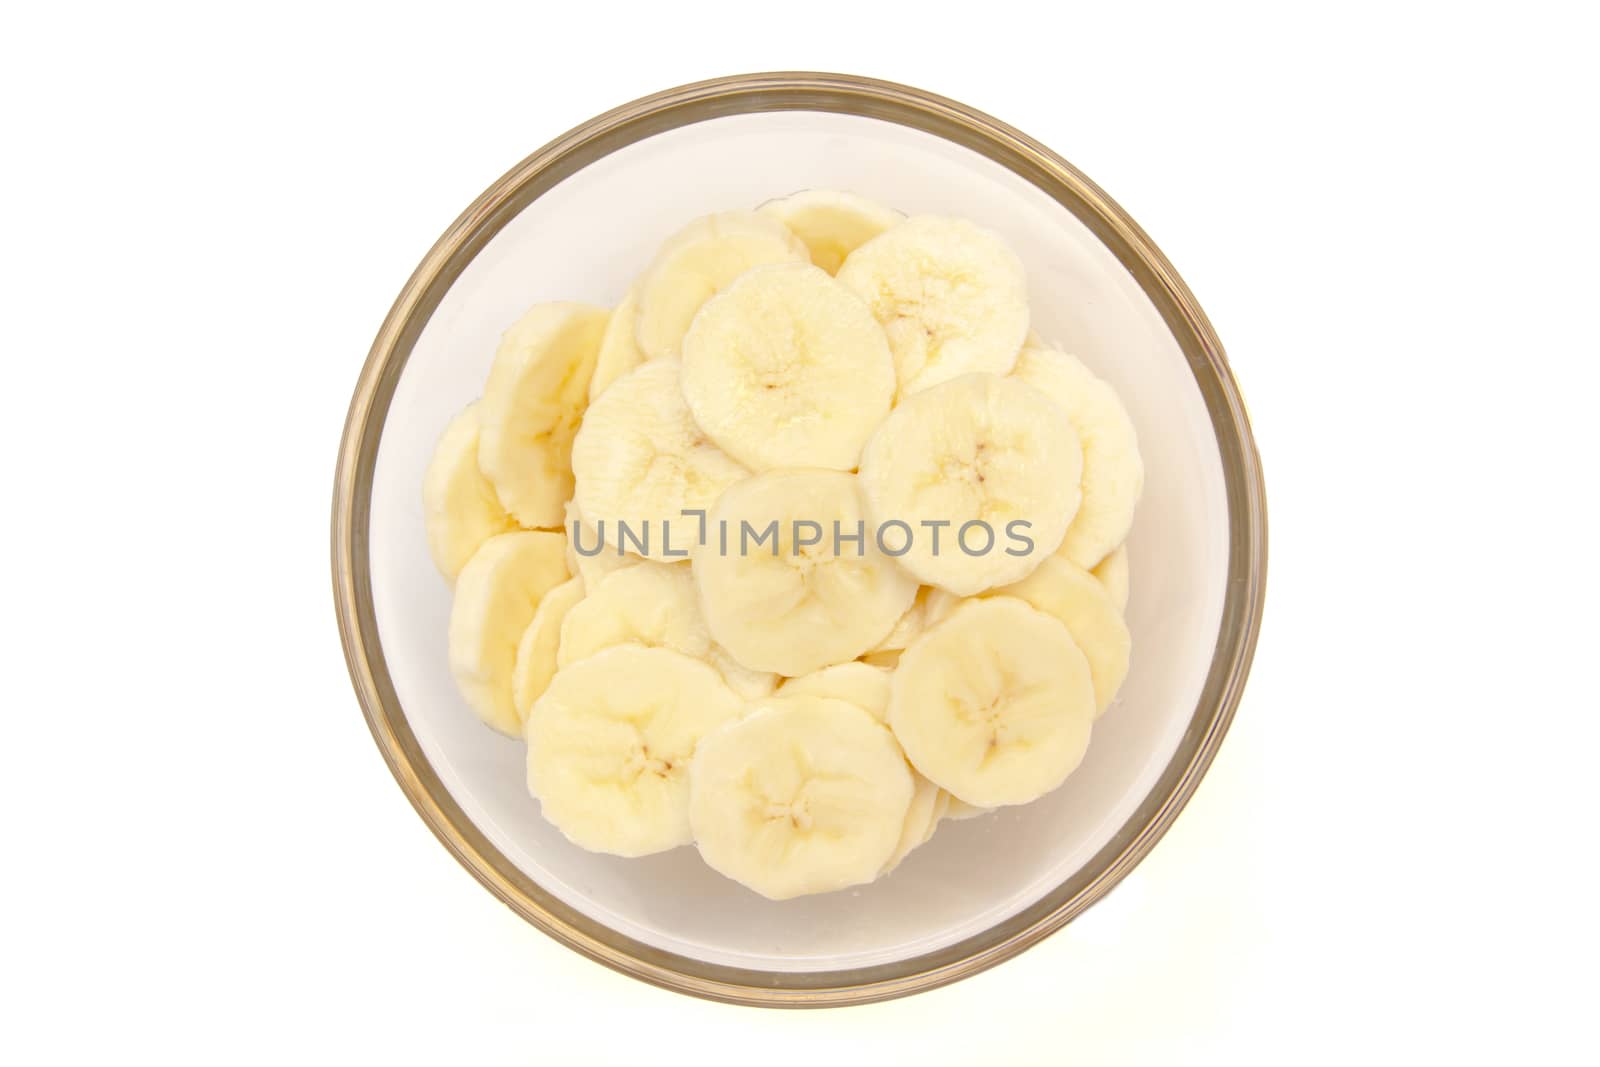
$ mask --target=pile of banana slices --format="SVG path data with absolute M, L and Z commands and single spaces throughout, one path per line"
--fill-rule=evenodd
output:
M 699 218 L 670 238 L 614 311 L 573 303 L 538 304 L 504 333 L 481 397 L 445 429 L 422 486 L 430 549 L 455 590 L 448 636 L 450 668 L 467 702 L 489 726 L 527 741 L 527 783 L 545 818 L 581 848 L 632 858 L 694 843 L 710 867 L 774 900 L 871 883 L 930 838 L 939 822 L 1031 801 L 1058 787 L 1083 759 L 1094 720 L 1112 703 L 1129 667 L 1127 537 L 1145 477 L 1133 426 L 1116 393 L 1078 361 L 1032 335 L 1023 264 L 996 235 L 963 219 L 902 214 L 845 192 L 808 191 L 760 207 Z

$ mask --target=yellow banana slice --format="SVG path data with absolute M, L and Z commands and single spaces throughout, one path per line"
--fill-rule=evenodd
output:
M 1087 749 L 1095 708 L 1095 694 L 1086 659 L 1061 622 L 1010 596 L 965 602 L 906 650 L 891 682 L 889 721 L 909 760 L 920 773 L 967 804 L 982 808 L 1027 803 L 1056 788 L 1078 765 Z
M 498 535 L 485 542 L 463 568 L 457 578 L 448 631 L 448 653 L 451 672 L 466 701 L 485 723 L 509 735 L 519 736 L 521 723 L 514 700 L 513 675 L 518 647 L 535 614 L 539 602 L 548 592 L 568 579 L 564 558 L 564 539 L 560 533 L 545 531 L 521 531 Z
M 608 315 L 604 309 L 574 303 L 549 303 L 535 306 L 504 334 L 489 374 L 479 412 L 482 424 L 477 460 L 505 509 L 525 528 L 558 528 L 562 523 L 564 502 L 573 495 L 571 452 L 573 439 L 586 408 L 589 382 Z
M 438 570 L 452 582 L 477 549 L 491 537 L 518 529 L 515 521 L 502 508 L 492 484 L 481 474 L 478 463 L 479 421 L 476 402 L 463 410 L 448 424 L 437 445 L 424 477 L 423 494 L 425 525 L 430 551 Z
M 1029 329 L 1026 277 L 1019 259 L 996 235 L 965 220 L 921 215 L 906 220 L 851 252 L 836 274 L 839 281 L 860 294 L 887 333 L 896 364 L 901 398 L 968 373 L 985 372 L 1002 375 L 1012 370 Z
M 623 856 L 642 856 L 690 843 L 688 773 L 703 736 L 739 715 L 743 706 L 711 666 L 669 649 L 620 644 L 558 671 L 531 710 L 526 726 L 528 785 L 547 819 L 580 848 Z
M 691 768 L 690 819 L 695 841 L 705 862 L 721 873 L 775 901 L 872 882 L 889 861 L 900 841 L 913 791 L 911 771 L 889 731 L 861 709 L 845 702 L 806 696 L 772 697 L 756 703 L 744 717 L 704 737 Z
M 888 413 L 895 393 L 895 370 L 885 335 L 861 299 L 810 264 L 784 264 L 751 269 L 705 303 L 682 341 L 682 387 L 694 419 L 725 452 L 754 471 L 801 466 L 853 471 L 866 441 Z

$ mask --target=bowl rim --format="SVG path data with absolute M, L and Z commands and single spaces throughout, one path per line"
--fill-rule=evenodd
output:
M 769 1007 L 822 1007 L 874 1002 L 928 990 L 976 974 L 1040 942 L 1105 895 L 1152 849 L 1193 794 L 1231 724 L 1253 656 L 1264 603 L 1267 550 L 1266 506 L 1260 463 L 1244 405 L 1217 335 L 1188 287 L 1143 230 L 1094 183 L 1046 146 L 996 119 L 952 100 L 904 85 L 842 73 L 771 72 L 722 77 L 676 87 L 632 101 L 577 126 L 525 158 L 480 195 L 434 244 L 402 289 L 372 344 L 352 397 L 338 455 L 332 509 L 332 574 L 338 627 L 350 676 L 374 740 L 403 791 L 437 838 L 490 892 L 538 929 L 590 959 L 659 987 L 718 1001 Z M 1035 185 L 1073 213 L 1110 249 L 1156 306 L 1187 358 L 1208 411 L 1222 457 L 1230 534 L 1228 578 L 1218 640 L 1204 687 L 1177 750 L 1150 793 L 1108 843 L 1065 882 L 1019 913 L 952 946 L 893 963 L 844 970 L 791 973 L 730 967 L 668 952 L 612 931 L 541 888 L 493 845 L 450 795 L 420 748 L 387 672 L 374 614 L 368 554 L 371 485 L 381 432 L 396 383 L 426 322 L 467 264 L 510 219 L 550 188 L 596 159 L 657 133 L 722 116 L 777 111 L 821 111 L 879 119 L 930 133 L 978 152 Z

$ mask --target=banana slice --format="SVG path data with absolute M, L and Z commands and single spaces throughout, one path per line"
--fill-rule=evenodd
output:
M 880 532 L 896 522 L 909 527 L 908 535 L 895 536 L 894 547 L 907 546 L 896 562 L 923 582 L 965 596 L 1021 578 L 1055 550 L 1079 505 L 1082 453 L 1071 425 L 1042 392 L 1016 379 L 973 374 L 933 387 L 901 403 L 876 431 L 863 454 L 860 476 L 869 511 Z
M 892 735 L 865 711 L 842 701 L 806 696 L 774 697 L 757 703 L 744 717 L 704 737 L 696 753 L 690 772 L 690 821 L 700 854 L 712 868 L 774 901 L 872 882 L 890 860 L 901 838 L 913 793 L 912 776 Z
M 836 274 L 847 256 L 857 248 L 901 222 L 904 214 L 851 193 L 831 190 L 807 190 L 762 205 L 757 211 L 782 223 L 806 245 L 813 264 L 830 274 Z
M 1066 412 L 1083 449 L 1082 502 L 1056 552 L 1081 567 L 1093 568 L 1126 539 L 1144 483 L 1144 469 L 1133 424 L 1115 390 L 1074 357 L 1049 348 L 1029 346 L 1021 352 L 1012 376 L 1036 387 Z
M 860 707 L 881 722 L 887 723 L 890 674 L 889 670 L 858 661 L 850 661 L 829 666 L 805 675 L 785 680 L 777 690 L 781 696 L 813 696 L 842 700 Z
M 680 365 L 675 359 L 648 362 L 611 385 L 588 412 L 572 446 L 572 468 L 576 480 L 575 505 L 585 521 L 593 524 L 611 548 L 623 547 L 655 560 L 691 549 L 698 534 L 698 521 L 684 516 L 684 509 L 709 509 L 726 488 L 749 473 L 710 441 L 693 420 L 680 388 Z M 622 537 L 618 522 L 626 523 L 635 540 Z
M 922 843 L 927 843 L 933 836 L 939 824 L 947 817 L 950 810 L 957 802 L 948 792 L 941 789 L 938 794 L 938 799 L 934 807 L 933 815 Z
M 505 509 L 524 527 L 556 528 L 561 525 L 564 502 L 572 496 L 571 452 L 573 439 L 586 408 L 589 383 L 608 314 L 604 309 L 576 303 L 549 303 L 535 306 L 504 334 L 492 364 L 479 410 L 482 426 L 477 461 Z
M 990 595 L 1018 598 L 1062 622 L 1086 658 L 1090 669 L 1096 696 L 1096 717 L 1107 710 L 1127 675 L 1131 652 L 1131 635 L 1110 593 L 1093 575 L 1056 555 L 1043 561 L 1038 569 L 1019 583 L 991 591 Z
M 782 697 L 807 695 L 842 700 L 865 710 L 880 722 L 887 723 L 891 670 L 858 661 L 852 661 L 827 667 L 807 675 L 785 681 L 778 691 Z M 935 823 L 942 818 L 950 803 L 951 797 L 913 769 L 914 795 L 901 838 L 884 873 L 891 869 L 912 850 L 931 838 Z
M 765 264 L 808 261 L 809 254 L 804 244 L 776 219 L 744 211 L 716 214 L 696 219 L 665 242 L 639 282 L 635 339 L 646 360 L 674 356 L 693 318 L 707 300 L 748 269 Z
M 1125 544 L 1116 549 L 1092 570 L 1093 575 L 1107 590 L 1119 613 L 1125 616 L 1130 592 L 1130 575 L 1127 549 Z
M 780 676 L 773 672 L 753 670 L 745 666 L 719 645 L 712 643 L 705 657 L 706 661 L 723 675 L 725 681 L 737 695 L 746 700 L 754 700 L 769 696 L 779 687 Z
M 962 821 L 988 814 L 994 809 L 972 806 L 950 795 L 948 804 L 941 818 L 949 819 L 953 821 Z
M 1089 664 L 1064 626 L 1057 620 L 1010 596 L 966 602 L 907 649 L 891 681 L 889 721 L 908 758 L 920 773 L 968 805 L 987 807 L 1026 803 L 1056 788 L 1079 764 L 1087 748 L 1096 704 Z
M 1127 675 L 1131 653 L 1131 635 L 1110 591 L 1088 572 L 1057 556 L 1043 561 L 1035 572 L 1018 583 L 981 593 L 979 598 L 1004 597 L 1020 599 L 1064 624 L 1089 663 L 1096 694 L 1096 717 L 1105 713 Z M 930 597 L 927 609 L 930 626 L 936 625 L 969 601 L 942 592 Z
M 517 531 L 488 539 L 465 565 L 457 577 L 448 630 L 448 656 L 452 674 L 464 698 L 484 722 L 505 733 L 518 737 L 521 723 L 513 696 L 513 673 L 520 639 L 531 623 L 541 597 L 569 578 L 564 561 L 564 539 L 560 533 L 545 531 Z
M 964 220 L 920 215 L 899 224 L 853 251 L 838 270 L 836 278 L 864 298 L 886 331 L 896 364 L 900 398 L 965 374 L 980 371 L 1003 375 L 1013 368 L 1028 332 L 1029 317 L 1025 277 L 1021 261 L 995 234 Z
M 637 317 L 637 287 L 629 291 L 611 314 L 599 344 L 594 369 L 588 388 L 588 402 L 592 404 L 611 384 L 644 362 L 644 357 L 635 340 L 635 324 Z
M 524 632 L 516 650 L 512 680 L 513 703 L 520 722 L 525 723 L 532 705 L 545 690 L 558 667 L 557 658 L 563 620 L 575 605 L 585 598 L 585 586 L 581 578 L 573 577 L 549 590 L 539 600 L 530 624 Z
M 613 647 L 558 671 L 531 711 L 526 725 L 528 790 L 540 801 L 544 816 L 573 842 L 584 849 L 632 857 L 663 851 L 690 842 L 688 770 L 703 736 L 739 715 L 744 706 L 709 665 L 669 649 L 625 645 Z
M 698 605 L 694 580 L 687 566 L 642 562 L 607 575 L 587 596 L 570 609 L 561 624 L 556 664 L 562 669 L 612 646 L 630 643 L 670 649 L 697 659 L 705 659 L 712 644 Z
M 879 551 L 866 527 L 856 477 L 836 471 L 785 470 L 754 476 L 728 489 L 709 514 L 706 543 L 693 553 L 693 572 L 711 636 L 744 665 L 793 677 L 858 657 L 882 640 L 915 597 L 917 585 Z M 859 531 L 863 533 L 859 543 L 842 539 Z M 768 531 L 773 535 L 760 544 L 753 539 Z M 838 544 L 833 543 L 835 528 L 842 533 Z
M 437 445 L 423 480 L 423 499 L 426 532 L 433 561 L 444 576 L 452 582 L 477 549 L 491 537 L 518 529 L 516 523 L 502 508 L 492 484 L 483 476 L 478 466 L 479 419 L 476 402 L 463 410 L 448 424 Z
M 926 629 L 927 623 L 926 613 L 928 597 L 933 587 L 921 586 L 912 604 L 896 623 L 887 636 L 871 651 L 875 652 L 896 651 L 905 649 Z
M 620 552 L 615 546 L 603 544 L 596 528 L 582 519 L 573 501 L 569 501 L 566 506 L 567 566 L 569 571 L 583 579 L 586 590 L 596 588 L 601 580 L 613 572 L 643 562 L 642 557 L 632 553 Z
M 913 794 L 899 839 L 894 850 L 880 873 L 888 874 L 912 851 L 930 839 L 939 819 L 942 808 L 948 805 L 948 794 L 923 776 L 913 773 Z
M 784 264 L 751 269 L 705 303 L 682 340 L 682 388 L 693 418 L 726 453 L 754 471 L 803 466 L 853 471 L 867 440 L 889 412 L 895 390 L 895 370 L 885 335 L 859 297 L 810 264 Z

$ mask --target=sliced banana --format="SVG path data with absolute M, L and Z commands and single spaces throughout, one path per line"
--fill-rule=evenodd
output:
M 830 274 L 836 274 L 846 257 L 857 248 L 901 222 L 905 216 L 897 211 L 855 194 L 832 190 L 807 190 L 762 205 L 757 211 L 781 222 L 805 244 L 813 264 Z
M 967 804 L 982 808 L 1027 803 L 1056 788 L 1079 764 L 1087 748 L 1095 710 L 1095 694 L 1087 660 L 1061 622 L 1010 596 L 965 602 L 906 650 L 891 682 L 889 722 L 910 761 L 920 773 Z
M 659 359 L 641 366 L 611 385 L 589 410 L 572 446 L 572 468 L 576 480 L 575 505 L 585 521 L 594 525 L 607 544 L 660 560 L 691 549 L 700 529 L 697 519 L 683 516 L 686 509 L 708 509 L 729 485 L 745 477 L 748 472 L 719 448 L 697 427 L 682 396 L 679 362 Z M 626 523 L 636 540 L 623 539 L 618 523 Z
M 923 632 L 927 625 L 926 611 L 929 593 L 935 591 L 933 587 L 921 586 L 912 604 L 896 623 L 887 636 L 871 651 L 876 652 L 903 650 Z
M 463 410 L 448 424 L 439 441 L 423 479 L 423 501 L 426 533 L 433 560 L 443 576 L 453 581 L 476 550 L 491 537 L 517 529 L 517 524 L 503 509 L 492 485 L 481 473 L 478 463 L 480 424 L 476 402 Z
M 783 696 L 807 695 L 847 701 L 867 711 L 879 721 L 886 723 L 891 671 L 856 660 L 825 667 L 811 673 L 785 680 L 777 691 Z
M 1112 592 L 1096 577 L 1060 557 L 1050 557 L 1021 582 L 987 591 L 979 597 L 1013 597 L 1024 601 L 1062 622 L 1088 661 L 1096 692 L 1097 716 L 1106 712 L 1126 677 L 1131 655 L 1131 636 Z M 927 610 L 929 625 L 936 625 L 969 601 L 940 591 L 929 598 Z
M 575 605 L 585 598 L 585 586 L 581 578 L 573 577 L 549 590 L 539 600 L 531 621 L 521 637 L 515 655 L 512 682 L 513 703 L 520 722 L 524 723 L 533 704 L 544 691 L 558 667 L 557 658 L 563 620 Z
M 489 374 L 479 412 L 482 425 L 477 460 L 505 509 L 524 527 L 556 528 L 561 525 L 565 501 L 573 495 L 571 447 L 587 404 L 588 388 L 608 314 L 603 308 L 573 303 L 550 303 L 534 306 L 503 335 Z
M 1127 549 L 1125 544 L 1116 549 L 1092 570 L 1093 575 L 1106 589 L 1119 612 L 1125 615 L 1130 593 L 1130 575 Z
M 815 470 L 782 470 L 754 476 L 728 489 L 709 514 L 707 542 L 693 554 L 693 572 L 711 636 L 744 665 L 793 677 L 860 656 L 882 640 L 915 597 L 917 584 L 879 552 L 866 523 L 856 477 L 842 472 Z M 860 532 L 859 542 L 843 540 Z M 770 532 L 763 544 L 753 539 Z M 835 545 L 835 526 L 842 535 Z
M 628 643 L 667 648 L 698 659 L 706 659 L 711 642 L 697 602 L 696 586 L 687 566 L 641 562 L 608 575 L 567 613 L 561 624 L 557 666 L 564 668 L 609 647 Z
M 669 649 L 621 644 L 558 671 L 531 710 L 526 727 L 528 788 L 541 804 L 542 813 L 567 837 L 581 848 L 623 856 L 642 856 L 690 843 L 688 770 L 703 736 L 739 715 L 744 705 L 709 665 Z
M 644 356 L 635 339 L 635 325 L 637 317 L 637 288 L 629 291 L 611 314 L 599 343 L 594 370 L 588 386 L 588 400 L 591 404 L 614 382 L 644 362 Z
M 941 818 L 957 821 L 962 821 L 988 814 L 994 809 L 973 806 L 950 795 L 948 804 Z
M 751 269 L 705 303 L 682 340 L 682 388 L 695 421 L 729 455 L 754 471 L 799 466 L 854 470 L 863 446 L 890 410 L 895 391 L 895 368 L 884 333 L 859 297 L 810 264 L 782 264 Z
M 807 675 L 785 681 L 778 691 L 782 697 L 806 695 L 842 700 L 865 710 L 880 722 L 887 723 L 891 670 L 859 661 L 852 661 L 827 667 Z M 901 839 L 885 871 L 891 869 L 908 853 L 932 836 L 933 826 L 927 823 L 931 815 L 934 824 L 942 817 L 950 801 L 949 795 L 913 770 L 914 796 Z
M 943 807 L 948 805 L 948 794 L 924 777 L 913 772 L 913 794 L 899 840 L 880 873 L 886 874 L 893 870 L 907 855 L 930 839 L 939 819 Z
M 519 735 L 521 722 L 513 696 L 513 675 L 520 639 L 531 623 L 542 596 L 569 578 L 564 559 L 564 538 L 560 533 L 545 531 L 521 531 L 502 534 L 485 541 L 457 576 L 448 631 L 448 658 L 453 677 L 464 698 L 483 721 L 498 730 L 513 736 Z
M 954 797 L 946 791 L 940 789 L 934 810 L 933 816 L 923 840 L 924 844 L 931 840 L 938 826 L 947 816 L 952 806 L 957 803 Z
M 819 697 L 778 695 L 756 703 L 744 717 L 704 737 L 691 767 L 689 813 L 695 841 L 704 860 L 717 871 L 775 901 L 872 882 L 892 858 L 902 835 L 913 793 L 912 775 L 892 735 L 866 712 L 851 704 Z
M 881 532 L 896 522 L 909 527 L 908 535 L 896 535 L 891 550 L 907 545 L 896 562 L 923 582 L 964 596 L 1021 578 L 1055 550 L 1079 505 L 1082 453 L 1071 425 L 1042 392 L 1018 380 L 973 373 L 928 389 L 899 404 L 874 435 L 863 453 L 860 476 L 870 515 Z
M 1038 388 L 1065 412 L 1078 437 L 1083 453 L 1081 503 L 1056 552 L 1081 567 L 1093 568 L 1126 539 L 1143 486 L 1144 469 L 1133 424 L 1116 391 L 1073 356 L 1045 347 L 1027 346 L 1020 355 L 1012 376 Z
M 743 665 L 725 649 L 712 642 L 705 657 L 706 661 L 720 672 L 729 686 L 741 699 L 752 700 L 769 696 L 779 687 L 780 677 L 775 672 L 754 670 Z
M 1029 317 L 1025 276 L 1020 260 L 996 235 L 965 220 L 933 216 L 912 217 L 852 251 L 836 274 L 839 281 L 861 295 L 887 333 L 896 364 L 899 394 L 902 398 L 958 376 L 978 371 L 1004 375 L 1013 368 L 1028 331 Z
M 676 355 L 680 342 L 703 303 L 747 270 L 763 264 L 807 261 L 810 255 L 802 242 L 777 220 L 751 212 L 735 211 L 698 218 L 667 240 L 639 281 L 635 341 L 648 360 Z
M 569 572 L 582 578 L 586 589 L 593 589 L 607 576 L 613 572 L 642 562 L 642 557 L 632 553 L 620 552 L 616 547 L 603 543 L 597 529 L 581 517 L 573 501 L 569 501 L 566 507 L 564 528 L 567 539 L 567 563 Z
M 1062 622 L 1086 658 L 1090 669 L 1096 696 L 1096 716 L 1103 714 L 1111 704 L 1127 675 L 1131 652 L 1131 634 L 1110 593 L 1092 574 L 1056 555 L 1043 561 L 1037 570 L 1020 582 L 994 590 L 989 595 L 1018 598 Z

